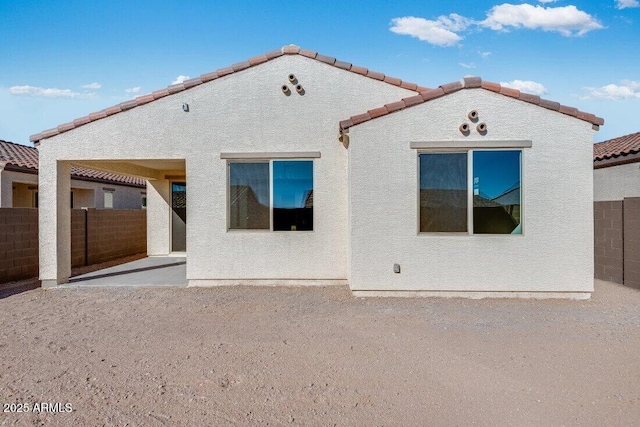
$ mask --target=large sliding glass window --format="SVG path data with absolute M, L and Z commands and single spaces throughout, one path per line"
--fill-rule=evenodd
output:
M 522 234 L 521 211 L 521 150 L 471 150 L 467 152 L 447 153 L 423 153 L 419 155 L 420 179 L 419 205 L 420 209 L 420 232 L 457 232 L 479 234 Z M 473 178 L 473 187 L 469 189 L 468 176 Z M 469 166 L 468 156 L 472 162 Z
M 280 231 L 296 231 L 313 230 L 313 160 L 273 160 L 269 161 L 241 162 L 235 161 L 229 162 L 229 229 L 258 229 Z

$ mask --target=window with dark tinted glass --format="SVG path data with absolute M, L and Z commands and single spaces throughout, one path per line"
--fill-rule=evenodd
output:
M 420 168 L 420 192 L 419 196 L 420 216 L 420 232 L 467 232 L 468 226 L 467 153 L 426 153 L 419 156 Z
M 292 231 L 313 230 L 313 161 L 274 161 L 272 165 L 273 171 L 273 229 L 277 231 Z
M 521 234 L 521 150 L 512 151 L 473 151 L 473 228 L 474 234 Z
M 253 162 L 235 161 L 229 162 L 229 229 L 258 229 L 280 231 L 298 231 L 313 230 L 313 160 L 266 160 Z
M 229 164 L 229 229 L 270 229 L 270 204 L 269 181 L 269 162 L 238 162 Z

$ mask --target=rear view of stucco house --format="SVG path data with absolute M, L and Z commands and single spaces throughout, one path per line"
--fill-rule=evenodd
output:
M 75 167 L 71 168 L 70 194 L 70 208 L 126 209 L 139 209 L 144 207 L 146 200 L 145 181 L 139 178 L 92 170 L 84 168 Z M 39 208 L 38 173 L 38 152 L 35 148 L 0 140 L 0 207 L 35 208 Z
M 468 78 L 431 89 L 291 45 L 134 99 L 32 136 L 40 153 L 40 277 L 45 288 L 66 282 L 69 276 L 69 170 L 75 165 L 148 179 L 148 254 L 161 256 L 186 249 L 189 286 L 243 284 L 276 285 L 348 284 L 355 295 L 397 295 L 493 297 L 500 296 L 588 298 L 593 290 L 592 138 L 604 120 L 587 113 L 476 78 Z

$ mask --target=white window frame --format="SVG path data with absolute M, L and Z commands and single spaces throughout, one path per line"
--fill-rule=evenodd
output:
M 114 209 L 114 204 L 115 206 L 114 199 L 114 195 L 115 191 L 109 191 L 105 190 L 103 194 L 103 201 L 104 209 Z M 111 199 L 111 206 L 108 207 L 107 204 L 107 195 L 110 195 Z
M 423 236 L 445 235 L 446 236 L 475 236 L 480 238 L 489 236 L 494 237 L 507 236 L 516 237 L 525 235 L 524 178 L 525 174 L 524 165 L 525 148 L 531 148 L 531 141 L 500 141 L 489 146 L 476 147 L 472 148 L 455 146 L 454 142 L 446 142 L 436 146 L 437 143 L 411 143 L 411 148 L 416 148 L 417 180 L 417 205 L 416 230 L 418 235 Z M 508 234 L 474 233 L 473 216 L 473 153 L 477 151 L 482 152 L 515 151 L 520 151 L 520 221 L 521 233 L 517 234 Z M 467 231 L 455 232 L 424 232 L 420 230 L 420 180 L 421 176 L 420 163 L 420 154 L 458 154 L 461 153 L 467 153 Z M 432 144 L 434 148 L 425 149 L 426 147 Z
M 273 166 L 273 161 L 311 161 L 313 172 L 312 176 L 313 182 L 313 190 L 315 191 L 316 183 L 316 164 L 315 159 L 320 158 L 320 152 L 300 152 L 274 153 L 271 152 L 267 153 L 221 153 L 220 158 L 226 160 L 226 226 L 227 232 L 276 233 L 292 233 L 288 230 L 274 230 L 273 215 L 273 199 L 274 195 Z M 269 166 L 269 223 L 270 221 L 269 229 L 232 229 L 230 226 L 231 219 L 230 210 L 231 205 L 230 194 L 230 163 L 267 163 Z M 316 224 L 315 219 L 315 193 L 314 194 L 314 208 L 312 213 L 314 226 L 312 230 L 296 230 L 295 233 L 314 233 Z

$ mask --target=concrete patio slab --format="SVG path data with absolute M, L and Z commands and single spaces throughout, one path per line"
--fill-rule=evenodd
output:
M 59 287 L 96 287 L 100 286 L 117 287 L 153 287 L 160 286 L 187 287 L 186 272 L 186 255 L 178 255 L 149 257 L 112 267 L 73 277 L 65 284 Z

